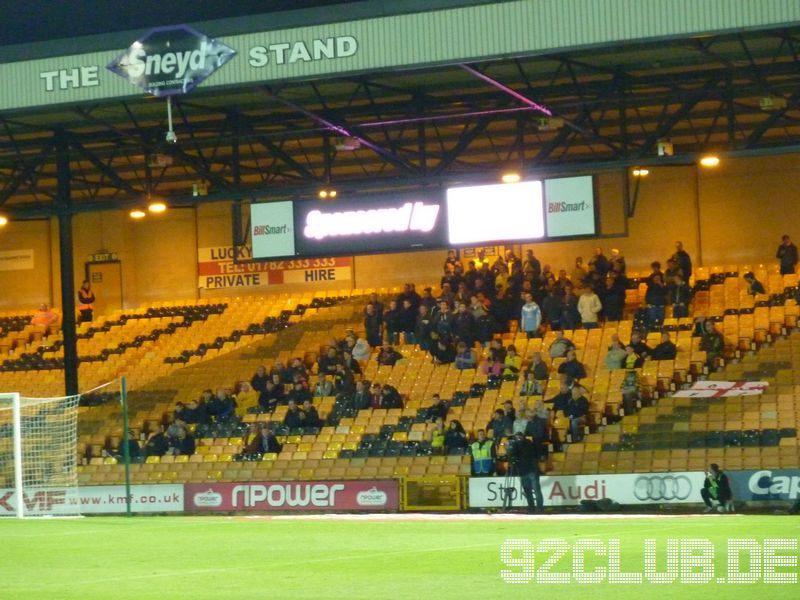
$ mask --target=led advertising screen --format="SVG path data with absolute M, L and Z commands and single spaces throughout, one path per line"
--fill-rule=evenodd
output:
M 294 256 L 295 252 L 295 240 L 293 206 L 292 201 L 280 201 L 282 202 L 259 203 L 250 204 L 250 233 L 252 241 L 253 258 L 268 258 Z
M 596 229 L 594 191 L 593 176 L 576 177 L 549 179 L 545 181 L 546 220 L 547 238 L 553 238 L 586 235 L 595 235 Z
M 476 244 L 497 241 L 516 241 L 541 239 L 545 236 L 542 185 L 541 181 L 528 181 L 517 183 L 450 188 L 447 191 L 448 232 L 449 243 L 455 245 Z
M 444 238 L 445 220 L 443 203 L 438 193 L 422 192 L 363 196 L 350 200 L 337 200 L 333 202 L 301 201 L 295 203 L 296 253 L 300 256 L 327 256 L 393 252 L 445 247 L 446 242 Z

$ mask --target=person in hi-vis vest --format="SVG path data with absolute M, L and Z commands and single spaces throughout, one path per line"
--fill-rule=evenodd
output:
M 488 476 L 494 473 L 495 447 L 492 441 L 487 438 L 484 430 L 480 429 L 477 433 L 477 439 L 470 446 L 470 450 L 472 457 L 472 471 L 474 476 Z
M 80 315 L 79 322 L 91 322 L 93 319 L 93 304 L 96 300 L 95 296 L 88 280 L 84 280 L 78 291 L 78 308 Z

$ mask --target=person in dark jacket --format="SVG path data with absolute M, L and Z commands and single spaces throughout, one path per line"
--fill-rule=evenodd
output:
M 419 308 L 419 313 L 416 320 L 415 331 L 415 336 L 416 342 L 423 351 L 429 351 L 431 343 L 430 339 L 430 335 L 433 325 L 433 320 L 430 314 L 430 310 L 428 304 L 421 304 Z
M 176 455 L 191 455 L 195 453 L 196 446 L 194 437 L 184 428 L 180 428 L 177 437 L 172 444 L 172 452 Z
M 661 341 L 653 350 L 651 356 L 653 360 L 674 360 L 677 353 L 677 346 L 671 341 L 669 333 L 665 331 L 661 335 Z
M 565 374 L 574 380 L 579 380 L 587 377 L 587 373 L 584 365 L 577 360 L 575 349 L 570 349 L 567 353 L 566 360 L 559 366 L 558 371 L 559 374 Z
M 250 382 L 252 389 L 262 395 L 266 388 L 266 384 L 270 379 L 270 377 L 266 370 L 264 366 L 259 366 L 256 372 L 251 379 Z
M 692 274 L 692 261 L 690 255 L 684 250 L 682 242 L 678 241 L 675 243 L 676 251 L 671 257 L 677 264 L 681 271 L 684 281 L 689 282 Z
M 366 304 L 364 324 L 367 341 L 370 346 L 377 347 L 382 345 L 382 322 L 381 317 L 377 312 L 373 304 L 371 303 Z
M 673 318 L 683 318 L 688 317 L 689 311 L 689 304 L 691 301 L 691 289 L 682 275 L 679 274 L 674 276 L 671 292 L 672 296 L 671 299 L 673 306 Z
M 395 344 L 399 343 L 399 336 L 401 321 L 401 313 L 396 300 L 391 300 L 388 309 L 383 312 L 383 319 L 386 329 L 386 336 L 389 344 Z
M 445 452 L 449 454 L 453 452 L 465 449 L 467 448 L 468 444 L 466 433 L 461 423 L 457 420 L 451 420 L 446 433 L 445 431 L 444 444 Z
M 647 286 L 645 296 L 645 301 L 647 313 L 647 326 L 649 330 L 660 328 L 663 323 L 667 302 L 668 290 L 658 262 L 652 263 L 653 271 L 647 279 Z
M 141 448 L 137 439 L 133 431 L 129 431 L 128 434 L 127 439 L 120 441 L 117 451 L 117 455 L 120 459 L 124 457 L 124 447 L 127 443 L 129 456 L 130 460 L 138 459 L 141 455 Z
M 560 385 L 559 393 L 554 396 L 550 399 L 545 401 L 552 404 L 551 410 L 554 415 L 558 412 L 561 412 L 566 415 L 567 408 L 572 397 L 570 388 L 568 384 L 563 381 Z
M 766 292 L 764 287 L 762 283 L 757 280 L 752 272 L 746 272 L 743 277 L 748 285 L 748 293 L 754 296 L 758 294 L 765 294 Z
M 386 384 L 382 386 L 380 393 L 380 407 L 386 409 L 403 408 L 403 404 L 402 399 L 397 389 L 390 385 Z
M 445 421 L 449 408 L 447 402 L 440 398 L 439 394 L 433 394 L 432 401 L 433 399 L 433 404 L 427 410 L 427 420 L 433 422 L 437 420 Z
M 541 464 L 545 457 L 542 446 L 533 442 L 525 437 L 523 432 L 516 433 L 508 448 L 508 455 L 511 474 L 519 478 L 528 507 L 529 512 L 542 511 L 544 504 L 544 500 L 540 484 Z
M 472 347 L 476 338 L 476 324 L 475 319 L 464 303 L 457 304 L 457 311 L 454 318 L 453 329 L 456 339 L 465 343 L 467 347 Z
M 627 282 L 625 276 L 614 271 L 610 272 L 605 280 L 605 285 L 601 292 L 601 303 L 603 307 L 603 313 L 607 321 L 618 321 L 622 320 L 624 311 Z
M 404 357 L 390 345 L 381 348 L 377 357 L 377 364 L 384 366 L 394 366 L 398 360 Z
M 168 450 L 169 446 L 169 442 L 165 434 L 164 425 L 159 424 L 156 431 L 152 432 L 146 442 L 145 447 L 145 452 L 146 456 L 163 456 Z
M 583 437 L 583 429 L 586 424 L 589 411 L 589 404 L 584 394 L 583 388 L 576 384 L 571 391 L 571 398 L 565 411 L 565 416 L 569 418 L 570 422 L 570 432 L 572 436 L 572 441 L 577 442 L 581 441 Z
M 317 410 L 310 399 L 306 399 L 301 410 L 303 423 L 303 427 L 317 428 L 322 426 L 322 422 L 320 418 Z
M 486 431 L 492 430 L 493 434 L 493 439 L 496 445 L 498 445 L 501 439 L 511 432 L 511 425 L 506 417 L 505 412 L 501 409 L 497 409 L 487 425 Z
M 798 262 L 798 250 L 795 244 L 792 243 L 790 238 L 787 234 L 782 237 L 782 242 L 777 251 L 776 256 L 780 262 L 780 272 L 782 275 L 795 273 L 795 269 Z
M 430 351 L 434 363 L 438 365 L 447 364 L 452 364 L 455 360 L 455 348 L 443 338 L 439 338 L 437 333 L 433 332 L 432 339 L 432 345 Z
M 706 506 L 704 512 L 709 513 L 716 509 L 714 504 L 717 504 L 716 510 L 719 512 L 733 512 L 732 493 L 727 475 L 721 470 L 718 464 L 712 462 L 701 492 L 701 497 Z
M 304 425 L 304 417 L 296 401 L 289 399 L 288 409 L 283 421 L 283 424 L 290 429 L 302 428 Z

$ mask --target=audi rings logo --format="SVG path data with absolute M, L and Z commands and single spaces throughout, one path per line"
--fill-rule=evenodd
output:
M 634 495 L 636 499 L 643 502 L 652 501 L 680 501 L 687 500 L 692 492 L 692 484 L 688 477 L 681 475 L 678 476 L 668 475 L 662 476 L 644 476 L 637 478 L 634 484 Z

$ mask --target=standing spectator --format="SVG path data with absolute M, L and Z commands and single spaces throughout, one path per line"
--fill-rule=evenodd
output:
M 672 258 L 677 264 L 682 272 L 683 278 L 687 283 L 690 281 L 692 273 L 692 261 L 690 255 L 684 249 L 681 241 L 677 241 L 675 245 L 676 251 L 672 256 Z
M 475 319 L 464 303 L 459 302 L 457 306 L 457 311 L 454 318 L 453 329 L 455 336 L 457 340 L 464 343 L 467 347 L 471 347 L 475 341 Z
M 578 299 L 573 292 L 573 288 L 567 285 L 561 298 L 561 329 L 576 329 L 581 322 L 581 316 L 578 305 Z
M 401 315 L 396 300 L 391 300 L 389 303 L 389 307 L 383 314 L 383 320 L 385 324 L 386 332 L 386 336 L 389 344 L 395 344 L 399 343 L 399 335 L 401 319 Z
M 472 457 L 472 472 L 473 476 L 490 476 L 494 471 L 495 451 L 495 447 L 491 440 L 487 439 L 485 429 L 478 429 L 476 439 L 470 446 L 470 453 Z
M 578 301 L 578 310 L 580 314 L 583 327 L 587 329 L 598 328 L 598 316 L 603 307 L 598 296 L 590 286 L 585 287 L 581 296 Z
M 374 304 L 370 303 L 366 305 L 365 312 L 365 326 L 366 338 L 369 345 L 374 347 L 382 345 L 382 321 L 380 316 L 375 308 Z
M 583 263 L 583 258 L 579 256 L 580 257 L 576 257 L 574 266 L 570 275 L 570 279 L 575 286 L 582 286 L 586 279 L 588 274 L 586 269 Z
M 609 273 L 613 272 L 619 275 L 624 275 L 626 271 L 626 262 L 624 257 L 616 247 L 611 250 L 611 257 L 609 261 L 610 265 L 610 269 Z
M 411 298 L 403 298 L 402 305 L 399 310 L 399 330 L 403 335 L 405 344 L 411 345 L 416 344 L 415 333 L 416 323 L 416 319 L 419 308 L 414 306 Z
M 526 255 L 522 265 L 522 270 L 524 278 L 530 280 L 538 280 L 541 274 L 541 263 L 534 255 L 534 251 L 530 249 L 526 251 Z
M 665 309 L 667 302 L 667 288 L 664 281 L 662 273 L 658 270 L 654 269 L 647 282 L 647 287 L 645 295 L 645 301 L 647 313 L 647 324 L 648 330 L 652 331 L 660 328 L 663 323 L 665 315 Z M 653 263 L 653 265 L 658 265 L 658 263 Z
M 509 447 L 509 460 L 513 474 L 519 477 L 523 490 L 523 494 L 528 505 L 528 512 L 542 511 L 544 501 L 539 479 L 541 474 L 540 463 L 544 458 L 540 444 L 535 444 L 526 438 L 523 433 L 518 433 Z
M 561 319 L 562 313 L 561 300 L 556 294 L 556 289 L 552 287 L 547 290 L 546 295 L 542 302 L 541 309 L 542 317 L 543 321 L 549 325 L 551 330 L 557 330 L 561 329 Z
M 525 302 L 521 308 L 520 327 L 526 334 L 528 339 L 539 336 L 539 331 L 542 316 L 540 308 L 534 301 L 531 293 L 525 293 L 524 298 Z
M 419 314 L 416 319 L 415 330 L 415 336 L 416 342 L 423 351 L 429 351 L 431 342 L 430 335 L 433 324 L 432 318 L 430 314 L 428 305 L 423 303 L 419 308 Z
M 426 306 L 429 314 L 433 311 L 437 304 L 435 299 L 432 294 L 432 287 L 427 287 L 423 289 L 423 293 L 420 300 L 420 306 Z
M 622 320 L 624 311 L 627 281 L 624 275 L 619 274 L 615 271 L 611 271 L 608 275 L 604 282 L 605 286 L 601 302 L 603 306 L 603 310 L 607 321 L 618 321 Z
M 672 291 L 673 313 L 673 318 L 683 318 L 688 317 L 689 311 L 689 304 L 691 300 L 691 291 L 682 274 L 674 275 Z
M 758 294 L 765 294 L 766 292 L 764 287 L 762 283 L 757 280 L 752 272 L 746 272 L 743 277 L 747 283 L 748 287 L 748 293 L 754 296 Z
M 609 261 L 603 252 L 602 248 L 598 247 L 595 250 L 595 254 L 589 261 L 589 269 L 598 276 L 598 280 L 604 278 L 610 269 L 610 265 Z
M 93 318 L 93 304 L 96 300 L 95 296 L 91 288 L 89 280 L 84 280 L 78 291 L 78 308 L 80 315 L 79 322 L 91 322 Z
M 493 434 L 493 438 L 495 445 L 499 444 L 501 439 L 511 432 L 511 426 L 503 410 L 498 408 L 495 411 L 492 417 L 487 425 L 486 430 L 491 430 Z
M 440 338 L 448 341 L 452 338 L 454 330 L 454 317 L 450 309 L 450 304 L 446 299 L 439 302 L 439 310 L 433 320 L 433 328 L 438 334 Z
M 573 442 L 580 442 L 583 438 L 583 429 L 586 424 L 589 410 L 589 404 L 584 394 L 583 388 L 579 385 L 575 385 L 571 391 L 571 398 L 568 404 L 564 415 L 569 418 L 570 423 L 569 427 Z

